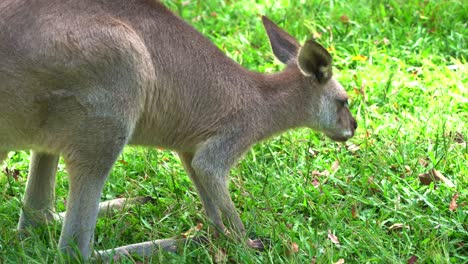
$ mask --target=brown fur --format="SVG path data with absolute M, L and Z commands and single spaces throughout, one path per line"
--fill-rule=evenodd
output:
M 158 2 L 147 0 L 2 0 L 0 6 L 0 154 L 19 149 L 30 149 L 34 151 L 28 182 L 50 182 L 42 191 L 28 184 L 19 228 L 38 222 L 40 218 L 25 213 L 25 209 L 43 214 L 53 211 L 53 187 L 57 157 L 63 155 L 70 177 L 70 195 L 59 246 L 65 253 L 72 255 L 71 244 L 76 245 L 83 257 L 88 259 L 90 242 L 95 224 L 100 193 L 107 174 L 123 148 L 127 144 L 165 147 L 177 152 L 196 187 L 208 216 L 219 231 L 224 232 L 223 217 L 238 237 L 243 238 L 245 231 L 227 190 L 227 178 L 230 168 L 252 144 L 272 135 L 291 128 L 306 126 L 323 132 L 333 139 L 342 141 L 352 137 L 357 125 L 346 104 L 347 96 L 343 88 L 331 75 L 331 56 L 313 40 L 302 47 L 288 34 L 267 19 L 263 18 L 275 55 L 288 66 L 281 72 L 273 74 L 262 74 L 246 70 L 224 55 L 216 46 Z M 39 203 L 30 202 L 37 198 L 43 200 Z

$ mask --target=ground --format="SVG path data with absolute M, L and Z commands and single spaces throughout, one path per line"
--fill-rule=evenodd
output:
M 265 238 L 269 247 L 263 252 L 254 251 L 227 239 L 219 239 L 204 247 L 191 246 L 183 247 L 178 254 L 162 253 L 149 260 L 134 259 L 124 261 L 130 263 L 141 261 L 172 263 L 438 263 L 468 263 L 467 203 L 468 185 L 468 139 L 467 36 L 468 6 L 461 1 L 408 1 L 396 0 L 380 1 L 360 0 L 338 1 L 246 1 L 175 1 L 165 0 L 166 4 L 213 41 L 229 56 L 251 70 L 273 72 L 284 67 L 273 58 L 259 15 L 266 15 L 302 42 L 312 36 L 330 51 L 334 58 L 334 74 L 349 92 L 351 109 L 359 124 L 356 136 L 345 144 L 334 143 L 322 135 L 307 129 L 295 130 L 256 145 L 232 171 L 230 188 L 233 199 L 251 236 Z M 120 197 L 153 196 L 155 202 L 128 209 L 110 218 L 98 220 L 94 244 L 97 249 L 110 248 L 126 244 L 190 233 L 208 234 L 208 225 L 198 198 L 177 157 L 167 150 L 128 147 L 119 159 L 104 189 L 102 200 Z M 14 229 L 18 220 L 28 167 L 28 152 L 11 152 L 0 181 L 0 263 L 50 263 L 54 258 L 60 230 L 59 223 L 31 231 L 30 237 L 19 240 Z M 66 169 L 60 164 L 57 185 L 57 209 L 64 210 L 68 185 Z

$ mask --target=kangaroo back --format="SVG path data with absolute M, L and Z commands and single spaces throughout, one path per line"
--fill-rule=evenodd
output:
M 348 108 L 346 91 L 333 76 L 331 55 L 317 42 L 310 40 L 301 45 L 290 35 L 267 18 L 262 18 L 274 55 L 286 65 L 283 71 L 272 74 L 263 74 L 245 69 L 229 58 L 205 37 L 158 2 L 151 0 L 32 0 L 3 0 L 0 4 L 0 161 L 11 150 L 29 149 L 33 150 L 22 212 L 18 226 L 19 229 L 54 219 L 54 196 L 55 174 L 59 156 L 63 157 L 69 176 L 70 191 L 59 246 L 64 255 L 73 258 L 89 258 L 91 241 L 99 209 L 99 200 L 106 177 L 126 144 L 166 147 L 177 152 L 190 178 L 194 182 L 207 215 L 217 232 L 231 230 L 235 238 L 255 248 L 262 248 L 262 241 L 245 238 L 245 229 L 230 197 L 227 186 L 229 170 L 251 145 L 274 134 L 296 127 L 308 127 L 324 133 L 333 140 L 344 141 L 353 136 L 357 125 Z M 138 247 L 154 247 L 155 242 L 142 245 L 123 247 L 120 251 L 152 252 Z

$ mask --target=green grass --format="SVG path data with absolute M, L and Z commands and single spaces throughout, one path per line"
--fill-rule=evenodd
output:
M 420 263 L 468 263 L 468 220 L 467 216 L 468 174 L 468 73 L 466 37 L 468 33 L 468 5 L 461 0 L 430 1 L 400 0 L 372 1 L 368 0 L 330 1 L 309 0 L 295 1 L 280 0 L 246 1 L 166 1 L 166 4 L 207 36 L 231 57 L 249 69 L 264 72 L 274 72 L 283 67 L 272 55 L 259 15 L 265 14 L 301 41 L 313 36 L 333 53 L 335 66 L 335 74 L 349 92 L 352 110 L 360 124 L 356 136 L 346 145 L 334 143 L 323 136 L 307 129 L 292 131 L 256 145 L 232 171 L 230 190 L 242 218 L 252 236 L 268 238 L 269 246 L 264 252 L 257 252 L 226 239 L 213 240 L 207 247 L 186 246 L 178 254 L 162 253 L 149 260 L 132 259 L 124 263 L 143 261 L 155 263 L 210 263 L 214 262 L 253 263 L 310 263 L 314 259 L 319 263 L 334 263 L 343 258 L 348 263 L 406 263 L 415 255 Z M 182 234 L 199 223 L 205 224 L 200 233 L 207 233 L 207 223 L 194 188 L 183 170 L 177 157 L 163 150 L 128 147 L 116 164 L 102 195 L 103 200 L 119 197 L 153 196 L 155 203 L 130 209 L 109 219 L 99 219 L 95 236 L 95 248 L 101 249 Z M 0 173 L 0 263 L 49 263 L 53 261 L 60 232 L 59 223 L 34 231 L 29 237 L 19 240 L 15 231 L 27 174 L 28 154 L 23 152 L 12 152 L 6 166 L 20 171 L 18 180 Z M 434 168 L 454 183 L 453 189 L 440 182 L 422 186 L 417 176 Z M 63 212 L 68 186 L 66 170 L 60 165 L 57 183 L 57 209 Z M 457 210 L 448 210 L 454 194 L 459 194 Z M 328 237 L 329 231 L 338 238 L 339 244 L 333 243 Z

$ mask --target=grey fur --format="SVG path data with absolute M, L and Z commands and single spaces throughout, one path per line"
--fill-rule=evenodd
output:
M 262 74 L 246 70 L 227 57 L 207 39 L 155 0 L 1 0 L 0 5 L 0 155 L 12 150 L 32 149 L 33 156 L 19 229 L 38 220 L 24 211 L 42 212 L 46 220 L 51 208 L 56 161 L 59 155 L 63 156 L 69 174 L 70 192 L 59 247 L 66 254 L 74 256 L 73 244 L 85 260 L 90 256 L 90 243 L 95 225 L 102 186 L 113 164 L 126 144 L 164 147 L 175 151 L 179 154 L 190 177 L 196 186 L 209 219 L 219 231 L 224 232 L 226 223 L 238 238 L 245 239 L 245 230 L 228 192 L 228 174 L 231 167 L 251 145 L 274 134 L 296 127 L 309 127 L 322 132 L 333 139 L 343 141 L 353 136 L 357 124 L 344 101 L 348 98 L 343 88 L 331 75 L 331 66 L 324 77 L 323 66 L 313 64 L 328 56 L 314 60 L 314 51 L 302 50 L 311 60 L 299 58 L 312 74 L 304 74 L 298 66 L 299 43 L 265 17 L 264 21 L 275 55 L 288 66 L 280 73 Z M 37 182 L 45 182 L 42 196 L 37 190 Z M 248 241 L 251 246 L 259 246 L 255 241 Z M 325 50 L 319 46 L 321 56 Z M 319 81 L 315 76 L 323 76 Z

